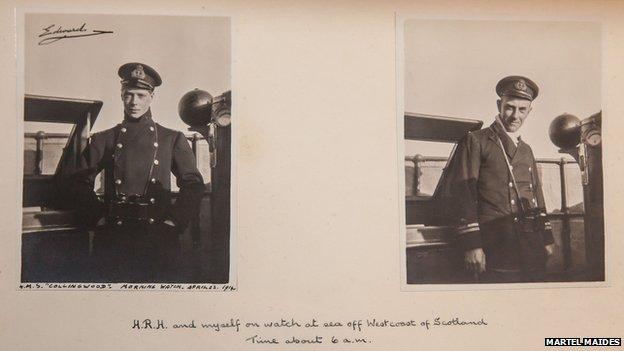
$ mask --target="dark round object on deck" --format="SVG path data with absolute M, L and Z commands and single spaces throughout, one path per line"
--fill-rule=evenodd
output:
M 206 91 L 197 88 L 186 93 L 180 100 L 178 107 L 178 113 L 183 122 L 192 127 L 205 126 L 211 121 L 213 96 Z
M 557 146 L 563 149 L 575 148 L 580 142 L 581 131 L 580 130 L 580 119 L 574 115 L 568 114 L 562 114 L 554 119 L 551 123 L 549 129 L 549 135 L 552 142 Z

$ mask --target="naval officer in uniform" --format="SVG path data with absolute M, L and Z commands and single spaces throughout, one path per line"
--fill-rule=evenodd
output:
M 179 236 L 191 220 L 198 215 L 200 203 L 205 189 L 202 177 L 196 166 L 196 159 L 183 133 L 163 127 L 154 121 L 150 107 L 154 94 L 154 89 L 163 83 L 155 69 L 143 63 L 126 63 L 119 68 L 118 74 L 121 79 L 121 98 L 124 108 L 123 121 L 112 128 L 93 134 L 81 160 L 82 166 L 73 179 L 73 194 L 81 220 L 87 226 L 93 227 L 97 222 L 93 250 L 93 280 L 109 282 L 178 282 L 183 277 L 176 267 L 179 260 Z M 104 198 L 98 198 L 93 190 L 95 177 L 104 170 Z M 176 201 L 172 205 L 170 173 L 175 175 L 179 191 Z
M 466 269 L 474 273 L 481 282 L 517 282 L 540 281 L 544 280 L 546 259 L 553 253 L 553 238 L 551 225 L 547 219 L 545 204 L 534 155 L 530 147 L 520 138 L 520 130 L 531 111 L 533 100 L 539 95 L 538 85 L 526 77 L 510 76 L 502 79 L 496 86 L 498 113 L 489 127 L 468 134 L 461 140 L 449 166 L 451 189 L 454 198 L 459 200 L 456 207 L 459 224 L 457 235 L 457 240 L 463 252 Z

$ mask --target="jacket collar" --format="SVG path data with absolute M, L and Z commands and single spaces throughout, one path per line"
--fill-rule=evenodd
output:
M 151 111 L 151 109 L 148 109 L 143 115 L 138 118 L 134 118 L 128 115 L 124 112 L 124 116 L 123 123 L 126 124 L 149 124 L 153 123 Z
M 501 123 L 495 119 L 495 121 L 489 126 L 490 133 L 489 137 L 494 141 L 500 149 L 499 139 L 502 142 L 505 152 L 511 160 L 515 156 L 517 149 L 521 147 L 523 143 L 521 139 L 519 138 L 517 146 L 511 139 L 511 138 L 505 130 Z

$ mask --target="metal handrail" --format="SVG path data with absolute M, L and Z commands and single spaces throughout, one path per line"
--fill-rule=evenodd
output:
M 43 131 L 39 131 L 37 132 L 25 132 L 24 135 L 25 138 L 37 139 L 56 138 L 68 138 L 70 133 L 47 133 Z M 184 135 L 189 141 L 193 141 L 194 139 L 198 140 L 202 140 L 205 138 L 201 134 L 197 133 L 188 134 L 188 133 Z
M 442 162 L 442 161 L 446 162 L 449 158 L 445 156 L 425 156 L 417 154 L 412 156 L 405 156 L 404 160 L 407 161 L 415 161 L 415 160 L 423 162 L 432 161 L 438 161 Z M 569 164 L 575 164 L 578 162 L 573 159 L 565 158 L 556 159 L 558 158 L 537 158 L 536 161 L 537 163 L 554 164 L 562 164 L 560 163 Z
M 69 138 L 69 133 L 47 133 L 43 131 L 36 132 L 28 132 L 24 133 L 24 139 L 34 139 L 36 144 L 35 155 L 35 168 L 32 175 L 42 175 L 44 157 L 43 159 L 44 145 L 45 145 L 44 140 L 49 139 L 65 139 Z M 191 146 L 194 154 L 197 158 L 197 143 L 201 140 L 205 140 L 203 136 L 197 133 L 191 134 L 185 134 L 186 139 L 191 142 Z
M 551 164 L 558 165 L 560 174 L 561 200 L 560 213 L 555 213 L 549 212 L 548 217 L 553 218 L 562 219 L 561 237 L 562 241 L 564 268 L 566 270 L 570 270 L 572 266 L 571 231 L 571 220 L 574 218 L 585 218 L 584 213 L 572 213 L 567 202 L 567 184 L 566 182 L 567 174 L 565 166 L 569 164 L 577 164 L 576 160 L 562 157 L 558 159 L 554 158 L 540 158 L 536 159 L 536 163 L 541 164 Z M 419 175 L 419 164 L 423 162 L 429 162 L 433 161 L 444 162 L 448 161 L 448 157 L 432 156 L 423 156 L 418 154 L 413 156 L 405 156 L 405 161 L 414 163 L 414 184 L 416 184 L 416 193 L 418 193 Z

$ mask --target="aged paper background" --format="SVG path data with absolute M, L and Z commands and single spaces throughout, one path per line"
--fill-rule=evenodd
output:
M 75 1 L 2 3 L 2 103 L 3 127 L 0 132 L 3 154 L 0 232 L 0 348 L 11 350 L 92 350 L 237 349 L 362 349 L 379 350 L 450 349 L 487 350 L 491 349 L 532 350 L 543 348 L 543 337 L 623 336 L 623 241 L 620 232 L 624 222 L 619 213 L 624 201 L 620 178 L 624 152 L 622 116 L 624 112 L 622 50 L 624 4 L 613 1 L 492 2 L 344 1 L 185 1 L 113 1 L 88 4 Z M 16 291 L 19 256 L 21 166 L 17 163 L 22 141 L 16 99 L 15 6 L 58 11 L 151 14 L 215 14 L 232 16 L 234 115 L 238 135 L 234 161 L 237 165 L 237 247 L 233 255 L 237 263 L 238 289 L 235 293 Z M 608 287 L 429 292 L 401 292 L 397 157 L 395 12 L 440 18 L 539 20 L 587 20 L 603 22 L 603 121 Z M 246 333 L 211 333 L 197 329 L 163 332 L 131 330 L 133 319 L 158 318 L 174 321 L 197 320 L 225 321 L 234 318 L 263 321 L 287 318 L 348 321 L 354 319 L 422 320 L 437 317 L 488 320 L 487 328 L 373 329 L 364 333 L 372 342 L 366 345 L 278 346 L 245 344 Z M 278 329 L 262 333 L 278 337 L 307 333 Z M 355 335 L 343 329 L 337 335 Z

